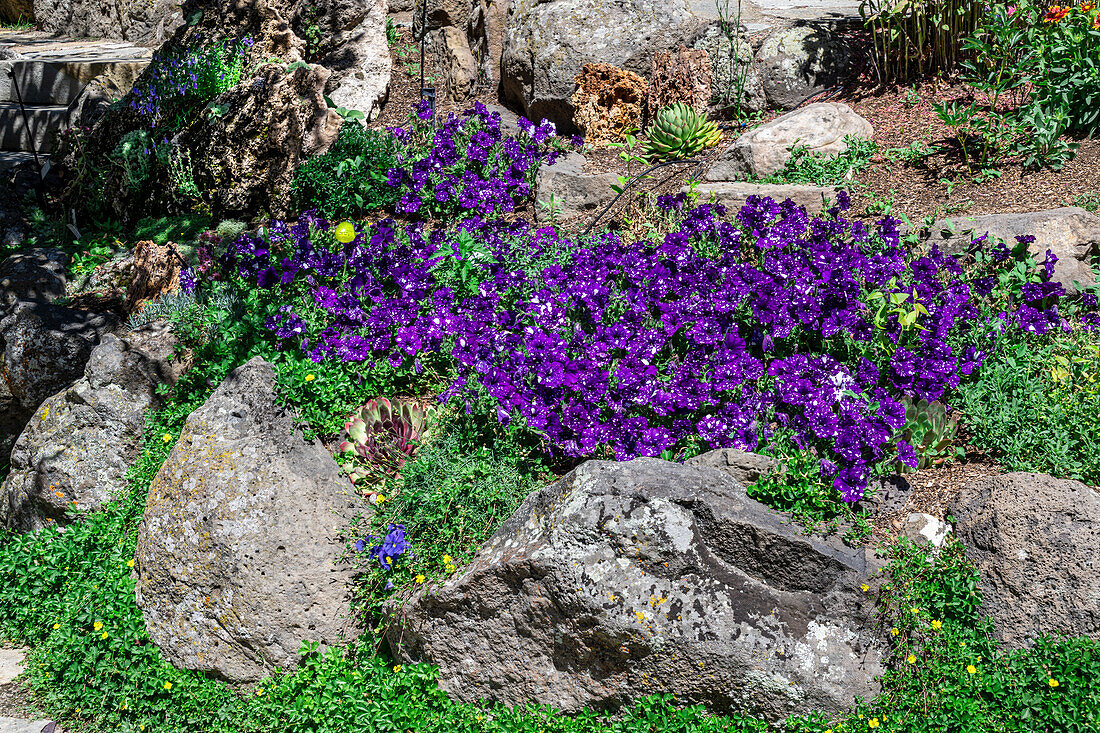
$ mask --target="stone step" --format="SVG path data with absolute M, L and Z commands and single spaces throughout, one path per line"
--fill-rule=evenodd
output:
M 18 104 L 11 102 L 0 102 L 0 150 L 15 151 L 32 151 L 32 140 L 38 151 L 50 151 L 54 148 L 56 133 L 69 125 L 70 109 L 66 106 L 26 106 L 26 119 Z
M 90 81 L 101 74 L 109 74 L 127 88 L 148 64 L 147 59 L 115 58 L 90 55 L 56 58 L 21 58 L 0 62 L 0 102 L 17 102 L 20 94 L 25 105 L 68 105 L 75 101 Z
M 17 166 L 27 161 L 33 161 L 34 157 L 32 152 L 24 151 L 8 151 L 0 150 L 0 171 L 8 170 Z M 39 160 L 43 162 L 48 158 L 48 154 L 40 153 Z

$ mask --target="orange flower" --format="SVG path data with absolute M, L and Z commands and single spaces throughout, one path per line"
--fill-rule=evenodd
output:
M 1095 3 L 1087 0 L 1079 4 L 1079 10 L 1084 13 L 1087 13 L 1091 11 L 1096 7 Z
M 1070 7 L 1057 5 L 1052 5 L 1046 12 L 1043 18 L 1043 22 L 1053 23 L 1057 23 L 1063 20 L 1070 12 Z

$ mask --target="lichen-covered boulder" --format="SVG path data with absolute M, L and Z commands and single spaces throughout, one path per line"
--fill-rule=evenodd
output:
M 806 24 L 782 29 L 765 39 L 757 53 L 756 60 L 768 106 L 782 110 L 793 109 L 811 97 L 847 80 L 851 58 L 851 53 L 843 36 L 827 26 Z
M 336 644 L 357 634 L 349 609 L 351 568 L 336 561 L 346 547 L 340 536 L 357 512 L 366 510 L 328 451 L 318 443 L 307 443 L 294 426 L 294 417 L 277 403 L 273 367 L 258 357 L 232 372 L 202 407 L 190 415 L 173 450 L 151 484 L 136 547 L 136 597 L 151 638 L 174 666 L 211 673 L 233 683 L 259 680 L 274 668 L 294 666 L 302 641 Z
M 1096 565 L 1100 552 L 1100 492 L 1077 481 L 1057 479 L 1043 474 L 1013 473 L 986 478 L 965 487 L 948 510 L 955 521 L 955 531 L 979 571 L 984 610 L 993 620 L 996 635 L 1010 647 L 1026 646 L 1044 634 L 1062 633 L 1074 636 L 1088 636 L 1100 642 L 1100 574 Z
M 104 335 L 117 326 L 118 318 L 110 314 L 100 314 L 69 308 L 52 303 L 19 301 L 0 320 L 0 461 L 8 460 L 13 445 L 35 409 L 45 400 L 71 384 L 81 376 L 92 350 Z
M 670 692 L 680 704 L 702 703 L 714 712 L 751 711 L 776 722 L 791 713 L 817 710 L 839 714 L 858 696 L 869 698 L 877 691 L 883 648 L 871 619 L 871 599 L 858 587 L 877 567 L 871 553 L 805 537 L 777 513 L 749 499 L 742 485 L 723 470 L 643 458 L 624 463 L 589 461 L 553 485 L 531 495 L 465 568 L 449 579 L 421 589 L 393 610 L 387 638 L 402 659 L 427 661 L 439 667 L 439 684 L 454 698 L 471 702 L 487 698 L 511 705 L 546 704 L 565 711 L 617 708 L 640 696 Z
M 711 105 L 719 114 L 730 115 L 762 112 L 768 107 L 759 70 L 754 62 L 754 51 L 750 39 L 740 34 L 731 39 L 722 31 L 720 25 L 716 23 L 706 27 L 694 42 L 694 48 L 707 51 L 711 65 Z
M 153 324 L 120 337 L 108 333 L 91 353 L 83 377 L 68 388 L 47 399 L 34 413 L 11 453 L 11 471 L 0 489 L 0 526 L 19 531 L 36 530 L 50 523 L 67 524 L 73 513 L 98 509 L 125 487 L 125 475 L 139 449 L 146 410 L 156 402 L 156 386 L 178 380 L 180 366 L 172 361 L 176 341 L 165 324 Z
M 501 61 L 501 99 L 520 108 L 532 120 L 547 119 L 556 123 L 562 132 L 574 132 L 572 96 L 575 78 L 586 63 L 607 63 L 644 76 L 649 73 L 655 51 L 679 47 L 692 39 L 699 24 L 684 0 L 626 0 L 612 4 L 601 0 L 513 0 L 506 23 Z
M 783 169 L 791 157 L 791 149 L 798 145 L 820 155 L 839 155 L 848 149 L 847 139 L 871 139 L 874 135 L 872 124 L 843 103 L 820 102 L 790 112 L 770 122 L 753 129 L 737 138 L 708 171 L 705 178 L 711 181 L 733 181 L 750 176 L 767 176 Z

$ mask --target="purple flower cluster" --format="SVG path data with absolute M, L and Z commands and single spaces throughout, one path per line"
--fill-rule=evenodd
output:
M 374 541 L 378 538 L 372 535 L 357 541 L 355 545 L 357 553 L 367 551 L 368 556 L 378 561 L 382 570 L 387 571 L 393 569 L 393 562 L 399 557 L 408 551 L 411 547 L 406 538 L 404 524 L 389 523 L 388 532 L 380 539 L 382 543 L 368 547 L 369 543 Z
M 951 347 L 952 338 L 979 326 L 979 297 L 956 261 L 933 248 L 927 255 L 910 258 L 900 244 L 896 220 L 887 218 L 872 228 L 836 217 L 814 218 L 792 203 L 752 197 L 732 222 L 720 206 L 704 205 L 679 214 L 679 227 L 658 241 L 628 242 L 611 233 L 578 239 L 525 224 L 473 218 L 454 232 L 380 221 L 340 251 L 315 244 L 329 223 L 307 214 L 295 225 L 275 224 L 265 240 L 252 234 L 237 241 L 226 264 L 267 288 L 307 288 L 308 299 L 280 310 L 268 327 L 301 347 L 315 361 L 332 359 L 417 372 L 428 357 L 447 357 L 455 378 L 443 397 L 467 399 L 488 393 L 502 422 L 517 420 L 544 436 L 550 450 L 575 458 L 612 453 L 618 460 L 658 455 L 698 439 L 710 447 L 736 446 L 753 449 L 781 435 L 821 456 L 821 466 L 847 501 L 859 500 L 873 467 L 884 461 L 915 461 L 913 447 L 897 441 L 906 417 L 900 398 L 937 400 L 980 365 L 986 356 L 973 348 Z M 661 202 L 669 211 L 685 207 L 682 197 L 669 197 Z M 1051 299 L 1057 294 L 1044 284 L 1037 293 Z M 1038 299 L 1028 306 L 1049 315 Z
M 151 127 L 160 124 L 171 111 L 187 104 L 204 102 L 239 83 L 248 53 L 253 44 L 252 38 L 239 39 L 223 39 L 207 44 L 199 44 L 187 50 L 154 55 L 148 67 L 128 94 L 128 105 L 148 120 Z
M 473 109 L 458 114 L 452 113 L 436 127 L 428 103 L 423 101 L 416 107 L 408 128 L 394 128 L 390 131 L 403 145 L 404 150 L 399 156 L 400 166 L 388 170 L 387 185 L 404 192 L 397 204 L 397 211 L 403 214 L 436 215 L 476 212 L 484 216 L 514 211 L 517 203 L 531 196 L 535 177 L 541 164 L 552 165 L 559 154 L 554 123 L 544 121 L 538 126 L 521 117 L 517 136 L 504 135 L 500 113 L 490 111 L 479 101 Z

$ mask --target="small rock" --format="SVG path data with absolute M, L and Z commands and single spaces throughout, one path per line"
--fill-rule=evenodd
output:
M 463 102 L 473 97 L 476 93 L 478 78 L 478 64 L 469 47 L 465 33 L 453 26 L 447 26 L 432 34 L 432 47 L 437 66 L 441 67 L 441 77 L 438 88 L 441 94 L 451 101 Z
M 681 47 L 674 55 L 671 51 L 660 51 L 655 54 L 650 74 L 646 102 L 647 115 L 650 120 L 654 119 L 659 110 L 675 103 L 685 103 L 701 114 L 706 115 L 712 94 L 711 77 L 711 65 L 708 53 L 704 50 Z
M 745 204 L 749 196 L 767 197 L 779 202 L 789 199 L 812 215 L 819 214 L 826 208 L 826 204 L 835 201 L 839 188 L 810 185 L 776 184 L 759 184 L 738 182 L 698 183 L 693 190 L 698 194 L 700 203 L 714 202 L 724 205 L 730 212 L 737 213 Z M 692 188 L 686 185 L 683 190 L 687 193 Z
M 18 301 L 50 303 L 66 294 L 67 281 L 66 264 L 69 258 L 63 250 L 39 248 L 9 256 L 0 265 L 0 317 Z
M 947 513 L 955 519 L 955 530 L 979 571 L 984 610 L 994 620 L 996 636 L 1012 648 L 1026 646 L 1041 635 L 1061 633 L 1100 640 L 1100 575 L 1097 571 L 1097 559 L 1100 555 L 1100 493 L 1080 482 L 1027 473 L 1011 473 L 987 478 L 964 487 Z
M 5 733 L 64 733 L 61 729 L 56 727 L 54 721 L 44 720 L 31 721 L 0 716 L 0 732 Z
M 539 221 L 548 221 L 550 217 L 550 205 L 552 201 L 558 219 L 569 219 L 582 214 L 591 213 L 609 203 L 616 195 L 611 186 L 617 183 L 618 177 L 615 173 L 597 174 L 583 174 L 586 161 L 582 154 L 571 152 L 560 158 L 554 165 L 541 167 L 536 178 L 536 216 Z
M 294 426 L 294 417 L 278 404 L 273 367 L 258 357 L 232 372 L 201 408 L 190 415 L 174 448 L 151 484 L 136 546 L 136 597 L 149 634 L 168 660 L 177 667 L 203 671 L 234 683 L 257 681 L 278 667 L 293 667 L 303 640 L 335 645 L 357 635 L 349 604 L 353 569 L 336 561 L 346 548 L 341 536 L 357 513 L 366 513 L 368 505 L 357 498 L 329 452 L 320 444 L 306 442 Z
M 593 144 L 623 142 L 627 133 L 641 128 L 647 85 L 642 77 L 609 64 L 591 63 L 584 66 L 582 72 L 575 77 L 576 88 L 571 98 L 574 111 L 573 122 L 581 131 L 587 142 Z
M 706 175 L 708 181 L 733 181 L 748 177 L 764 177 L 782 170 L 791 157 L 791 148 L 801 146 L 821 155 L 837 155 L 847 150 L 846 137 L 869 139 L 873 137 L 873 129 L 870 123 L 844 104 L 825 102 L 812 104 L 784 115 L 742 135 L 725 151 Z
M 777 109 L 793 109 L 814 95 L 843 83 L 848 77 L 851 54 L 841 35 L 825 26 L 800 25 L 777 31 L 763 42 L 756 57 L 762 80 L 763 89 L 769 105 Z
M 779 462 L 772 457 L 733 448 L 724 448 L 710 451 L 685 461 L 685 465 L 715 468 L 724 471 L 730 475 L 738 482 L 746 485 L 753 484 L 761 478 L 776 471 L 780 466 Z
M 501 121 L 501 132 L 503 136 L 515 136 L 519 134 L 520 130 L 518 123 L 519 116 L 510 110 L 500 105 L 491 105 L 486 105 L 486 109 L 492 114 L 496 114 L 500 115 Z
M 906 518 L 903 528 L 903 534 L 914 543 L 929 543 L 936 547 L 942 547 L 950 533 L 950 528 L 945 522 L 931 515 L 923 513 L 911 513 Z
M 1036 239 L 1029 247 L 1029 252 L 1039 261 L 1043 260 L 1048 249 L 1058 258 L 1052 280 L 1062 283 L 1068 293 L 1076 293 L 1074 281 L 1088 285 L 1096 282 L 1093 267 L 1100 262 L 1100 218 L 1080 207 L 1066 207 L 1056 209 L 1027 213 L 992 214 L 975 217 L 962 217 L 937 221 L 924 238 L 949 254 L 961 253 L 970 248 L 972 240 L 987 234 L 987 240 L 981 245 L 988 252 L 996 241 L 1003 241 L 1012 247 L 1017 236 L 1032 235 Z

